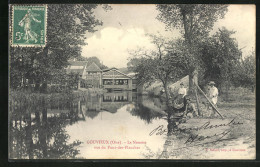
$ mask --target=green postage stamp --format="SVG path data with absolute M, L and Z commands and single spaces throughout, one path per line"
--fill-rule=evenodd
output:
M 46 35 L 47 13 L 47 5 L 13 5 L 12 8 L 12 24 L 11 31 L 12 29 L 11 45 L 13 46 L 30 47 L 44 47 L 46 44 Z

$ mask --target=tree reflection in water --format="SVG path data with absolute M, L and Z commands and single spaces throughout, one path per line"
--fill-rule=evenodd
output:
M 132 109 L 128 111 L 133 115 L 138 117 L 142 120 L 146 121 L 148 123 L 152 123 L 153 118 L 154 119 L 161 118 L 163 117 L 165 113 L 162 111 L 164 110 L 163 105 L 164 107 L 163 101 L 162 101 L 158 98 L 151 98 L 147 96 L 137 96 L 137 98 L 135 102 L 135 107 Z
M 68 99 L 68 101 L 62 101 L 62 105 L 56 101 L 51 104 L 51 100 L 46 99 L 46 97 L 39 96 L 31 97 L 30 98 L 25 96 L 22 98 L 18 96 L 11 98 L 12 99 L 10 107 L 9 124 L 9 159 L 62 159 L 75 158 L 80 152 L 76 149 L 81 143 L 81 141 L 75 141 L 71 143 L 67 143 L 70 137 L 65 130 L 65 126 L 72 123 L 77 122 L 78 109 L 76 105 L 71 102 L 67 103 L 72 99 Z M 50 114 L 48 113 L 55 110 L 59 106 L 63 106 L 62 111 L 70 111 L 65 113 Z
M 130 91 L 123 91 L 119 92 L 114 92 L 104 93 L 103 96 L 98 96 L 100 95 L 94 96 L 86 96 L 85 100 L 80 101 L 80 105 L 85 116 L 90 118 L 93 119 L 102 111 L 113 113 L 116 113 L 118 109 L 122 108 L 123 106 L 127 105 L 127 106 L 126 110 L 131 113 L 131 115 L 138 117 L 142 120 L 146 121 L 147 123 L 151 123 L 153 119 L 160 118 L 161 118 L 165 115 L 162 112 L 163 109 L 162 109 L 165 104 L 157 98 L 150 98 L 146 96 L 138 96 L 137 93 Z M 161 112 L 156 111 L 160 109 Z

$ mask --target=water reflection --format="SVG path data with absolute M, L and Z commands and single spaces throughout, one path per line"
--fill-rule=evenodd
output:
M 156 124 L 165 124 L 165 120 L 161 119 L 164 115 L 163 111 L 164 107 L 163 102 L 157 99 L 139 96 L 134 92 L 127 91 L 125 92 L 115 92 L 105 93 L 102 95 L 92 94 L 88 94 L 80 98 L 72 98 L 69 96 L 55 97 L 55 96 L 47 98 L 41 97 L 33 97 L 31 101 L 23 98 L 13 97 L 10 109 L 9 134 L 9 157 L 12 159 L 33 159 L 80 158 L 89 158 L 80 153 L 83 151 L 79 148 L 86 142 L 81 138 L 80 134 L 73 134 L 68 128 L 76 126 L 82 122 L 84 125 L 79 128 L 93 127 L 94 131 L 104 122 L 104 126 L 110 126 L 117 125 L 119 120 L 129 121 L 134 125 L 138 125 L 138 121 L 141 127 L 144 125 L 148 125 L 145 130 L 139 130 L 143 134 L 148 134 L 154 124 L 150 124 L 154 119 Z M 136 133 L 137 126 L 136 126 L 131 129 L 129 124 L 127 128 Z M 93 136 L 94 132 L 90 132 L 87 136 Z M 95 121 L 91 125 L 91 120 Z M 109 138 L 110 136 L 108 132 L 107 137 Z
M 76 140 L 71 143 L 67 143 L 70 136 L 66 133 L 65 128 L 70 122 L 69 119 L 70 119 L 69 114 L 61 113 L 58 115 L 49 115 L 47 108 L 41 107 L 35 108 L 34 113 L 28 106 L 27 110 L 19 113 L 16 109 L 10 116 L 9 137 L 9 157 L 16 159 L 38 159 L 47 158 L 51 159 L 60 158 L 75 158 L 78 153 L 77 147 L 82 143 L 80 141 Z

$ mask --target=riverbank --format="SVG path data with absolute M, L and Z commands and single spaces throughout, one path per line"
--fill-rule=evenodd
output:
M 209 158 L 218 159 L 239 159 L 243 156 L 243 159 L 253 159 L 255 156 L 256 119 L 255 118 L 255 94 L 249 90 L 233 89 L 230 92 L 228 101 L 224 100 L 223 96 L 220 95 L 218 106 L 218 108 L 224 117 L 223 121 L 219 116 L 210 118 L 197 117 L 189 119 L 184 123 L 181 124 L 177 127 L 183 130 L 191 128 L 201 128 L 198 130 L 192 130 L 187 133 L 179 133 L 178 135 L 174 134 L 167 137 L 167 141 L 173 141 L 173 146 L 165 146 L 164 154 L 160 154 L 157 158 L 168 159 L 205 159 Z M 195 136 L 198 135 L 199 139 Z
M 84 99 L 89 95 L 101 95 L 106 92 L 105 90 L 96 88 L 88 88 L 90 89 L 81 90 L 69 91 L 57 93 L 43 93 L 35 92 L 24 90 L 12 90 L 12 88 L 9 92 L 9 100 L 10 112 L 16 111 L 16 110 L 20 108 L 21 109 L 27 110 L 28 106 L 32 107 L 36 107 L 42 104 L 43 103 L 45 103 L 51 106 L 65 106 L 71 101 L 76 101 Z M 24 110 L 20 110 L 18 111 L 22 111 Z

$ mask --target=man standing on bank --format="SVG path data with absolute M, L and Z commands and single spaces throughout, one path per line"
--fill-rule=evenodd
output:
M 210 88 L 209 86 L 208 96 L 213 104 L 216 106 L 217 105 L 218 97 L 218 90 L 215 86 L 215 82 L 214 81 L 210 81 L 209 84 Z

